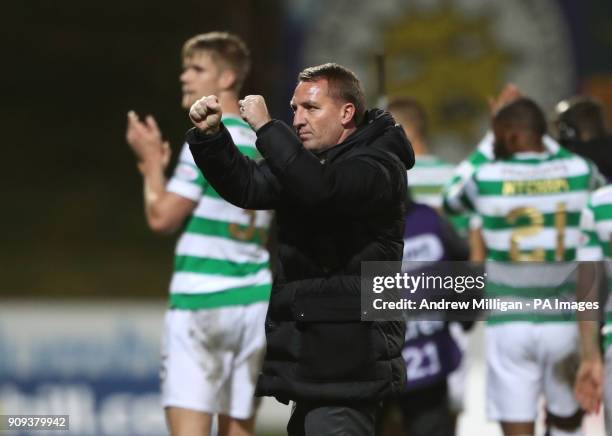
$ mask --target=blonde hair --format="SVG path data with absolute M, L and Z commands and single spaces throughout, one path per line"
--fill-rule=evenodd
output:
M 227 32 L 210 32 L 202 34 L 196 35 L 185 42 L 182 49 L 182 56 L 184 60 L 192 57 L 197 53 L 204 51 L 209 52 L 215 62 L 224 64 L 236 73 L 236 77 L 235 83 L 232 88 L 237 93 L 240 91 L 249 72 L 251 67 L 251 60 L 250 53 L 246 45 L 242 39 L 235 35 Z

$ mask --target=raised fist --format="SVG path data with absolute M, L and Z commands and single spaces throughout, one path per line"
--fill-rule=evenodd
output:
M 218 132 L 221 120 L 222 112 L 217 96 L 211 95 L 202 98 L 196 101 L 192 106 L 189 112 L 189 116 L 195 127 L 205 134 L 213 134 Z
M 242 117 L 251 127 L 255 131 L 256 131 L 271 120 L 264 98 L 260 95 L 249 95 L 239 101 L 240 113 Z

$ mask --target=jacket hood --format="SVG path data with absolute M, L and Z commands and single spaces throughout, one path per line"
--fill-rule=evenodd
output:
M 414 154 L 412 147 L 403 130 L 395 121 L 391 114 L 378 108 L 367 110 L 362 124 L 343 142 L 321 153 L 317 154 L 319 158 L 324 158 L 330 160 L 342 154 L 343 152 L 356 146 L 371 146 L 384 151 L 390 152 L 397 156 L 408 169 L 414 165 Z
M 599 170 L 608 180 L 612 179 L 612 137 L 607 137 L 603 138 L 599 138 L 588 141 L 569 140 L 561 141 L 561 145 L 563 146 L 572 152 L 589 159 L 595 163 Z

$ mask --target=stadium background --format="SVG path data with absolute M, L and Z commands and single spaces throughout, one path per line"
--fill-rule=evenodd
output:
M 378 101 L 375 54 L 386 53 L 386 91 L 391 95 L 413 95 L 423 101 L 432 119 L 432 145 L 437 154 L 457 162 L 469 152 L 486 127 L 487 98 L 512 80 L 550 111 L 557 100 L 581 91 L 600 97 L 612 114 L 612 4 L 606 0 L 559 0 L 490 2 L 483 0 L 427 0 L 413 1 L 237 0 L 230 2 L 181 1 L 168 3 L 133 0 L 125 2 L 64 2 L 15 2 L 5 5 L 4 22 L 1 119 L 4 148 L 3 194 L 0 312 L 0 414 L 73 407 L 83 423 L 103 421 L 123 410 L 127 427 L 86 426 L 74 434 L 150 434 L 161 418 L 152 417 L 150 429 L 143 422 L 151 411 L 160 415 L 155 397 L 159 334 L 172 262 L 173 238 L 158 238 L 147 231 L 142 210 L 141 181 L 124 139 L 125 115 L 129 109 L 154 114 L 176 154 L 189 123 L 179 104 L 180 46 L 190 35 L 211 30 L 229 30 L 242 36 L 251 47 L 254 64 L 244 92 L 265 95 L 272 115 L 289 121 L 289 101 L 297 72 L 305 65 L 335 60 L 355 70 L 364 81 L 371 105 Z

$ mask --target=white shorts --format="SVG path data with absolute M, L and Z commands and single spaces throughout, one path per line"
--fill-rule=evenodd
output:
M 576 369 L 578 330 L 576 323 L 544 323 L 511 322 L 495 325 L 486 325 L 487 385 L 487 415 L 490 420 L 509 422 L 532 422 L 536 420 L 538 401 L 542 394 L 545 398 L 547 410 L 558 416 L 565 417 L 571 416 L 580 408 L 573 394 L 573 381 Z
M 604 398 L 603 402 L 604 406 L 604 414 L 607 432 L 608 435 L 612 435 L 612 346 L 608 346 L 605 352 L 605 360 L 604 383 Z
M 248 419 L 254 414 L 254 394 L 255 386 L 265 352 L 265 333 L 264 326 L 267 307 L 267 301 L 243 306 L 236 306 L 192 311 L 188 310 L 168 310 L 166 314 L 165 331 L 162 343 L 162 358 L 161 383 L 162 403 L 164 407 L 178 407 L 213 414 L 222 414 L 238 419 Z

